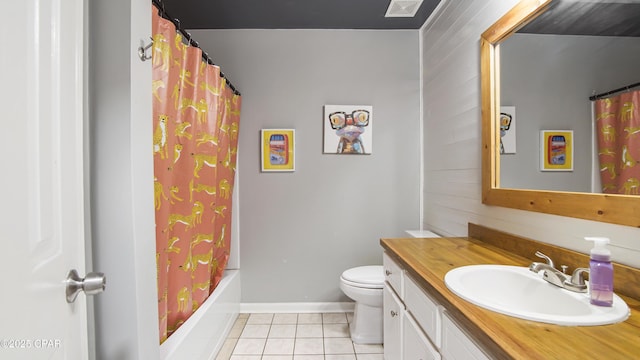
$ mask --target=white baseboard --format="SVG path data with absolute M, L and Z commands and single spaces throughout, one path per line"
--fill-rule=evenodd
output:
M 355 307 L 355 302 L 329 302 L 325 303 L 240 303 L 240 313 L 316 313 L 339 312 L 353 312 Z

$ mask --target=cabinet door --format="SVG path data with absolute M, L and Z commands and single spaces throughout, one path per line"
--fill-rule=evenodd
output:
M 441 306 L 437 305 L 436 301 L 431 298 L 424 289 L 419 286 L 410 276 L 405 276 L 404 281 L 404 301 L 407 311 L 411 314 L 413 318 L 436 347 L 440 349 L 441 343 Z
M 442 320 L 443 327 L 442 330 L 442 345 L 441 352 L 443 359 L 450 360 L 489 360 L 489 359 L 480 348 L 467 334 L 467 333 L 454 322 L 445 311 Z
M 403 326 L 402 354 L 404 360 L 439 360 L 441 359 L 440 355 L 434 347 L 409 313 L 403 313 L 403 318 L 402 322 Z
M 383 263 L 385 276 L 385 280 L 389 283 L 395 292 L 403 299 L 404 294 L 403 285 L 403 271 L 401 267 L 385 252 L 383 255 Z
M 398 360 L 402 359 L 401 355 L 402 323 L 402 314 L 404 306 L 387 283 L 385 282 L 383 304 L 383 324 L 384 360 Z

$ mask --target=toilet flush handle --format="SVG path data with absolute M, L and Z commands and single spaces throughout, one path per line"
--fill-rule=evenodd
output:
M 386 269 L 385 272 L 386 276 L 390 276 L 392 273 L 390 270 Z

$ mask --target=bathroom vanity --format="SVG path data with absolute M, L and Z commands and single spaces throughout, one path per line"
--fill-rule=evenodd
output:
M 471 337 L 451 318 L 446 309 L 430 296 L 398 262 L 385 252 L 383 256 L 383 261 L 386 279 L 384 291 L 384 353 L 385 359 L 415 359 L 426 360 L 453 359 L 474 359 L 478 360 L 489 359 Z
M 469 223 L 469 237 L 451 238 L 415 238 L 381 239 L 385 274 L 384 319 L 385 359 L 466 359 L 582 359 L 589 358 L 632 359 L 640 353 L 640 270 L 615 263 L 615 292 L 622 297 L 631 310 L 631 315 L 626 321 L 611 325 L 593 326 L 562 326 L 524 320 L 490 311 L 459 298 L 446 287 L 444 277 L 449 270 L 466 265 L 487 264 L 526 266 L 537 259 L 534 254 L 537 249 L 550 254 L 558 264 L 566 264 L 571 269 L 587 265 L 589 260 L 587 255 Z

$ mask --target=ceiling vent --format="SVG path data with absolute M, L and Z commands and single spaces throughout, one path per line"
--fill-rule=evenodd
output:
M 415 15 L 423 1 L 424 0 L 391 0 L 390 4 L 384 17 L 411 17 L 415 16 Z

